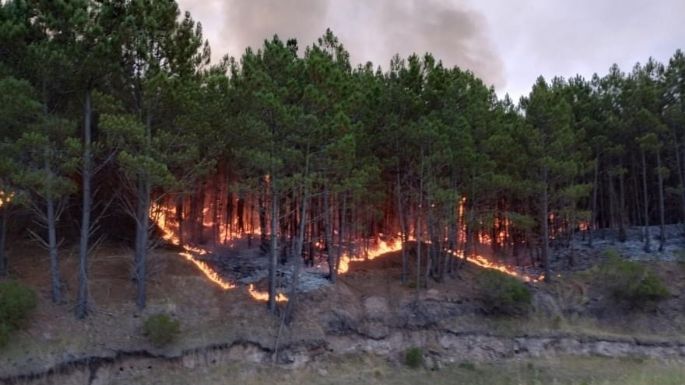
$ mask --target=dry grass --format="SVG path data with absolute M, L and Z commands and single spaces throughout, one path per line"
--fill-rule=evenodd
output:
M 91 289 L 95 307 L 92 315 L 84 321 L 74 321 L 72 309 L 75 297 L 77 264 L 75 250 L 64 250 L 62 269 L 67 285 L 65 305 L 53 305 L 49 299 L 48 261 L 43 250 L 21 246 L 21 254 L 12 252 L 13 275 L 39 292 L 39 305 L 29 328 L 18 334 L 0 354 L 0 376 L 47 368 L 58 362 L 110 350 L 155 349 L 142 337 L 141 328 L 145 316 L 157 312 L 169 313 L 181 320 L 181 334 L 178 342 L 166 349 L 171 351 L 231 341 L 247 336 L 268 346 L 273 343 L 278 320 L 266 313 L 264 304 L 252 301 L 244 287 L 223 291 L 204 279 L 194 266 L 173 252 L 161 250 L 150 257 L 155 273 L 150 283 L 148 310 L 138 312 L 134 305 L 135 286 L 130 278 L 132 252 L 122 247 L 103 248 L 91 260 Z M 145 378 L 121 383 L 204 383 L 211 384 L 234 383 L 257 384 L 273 382 L 327 384 L 365 383 L 428 384 L 456 383 L 473 384 L 544 384 L 557 378 L 559 384 L 685 384 L 682 371 L 669 365 L 647 362 L 638 364 L 597 359 L 536 362 L 478 366 L 476 371 L 453 365 L 440 372 L 410 371 L 375 357 L 348 357 L 341 363 L 319 363 L 308 369 L 297 371 L 239 365 L 191 370 L 171 365 L 165 372 L 146 374 Z M 286 331 L 283 343 L 290 339 L 313 339 L 324 338 L 320 316 L 334 309 L 344 309 L 355 316 L 361 313 L 361 301 L 370 296 L 386 297 L 391 309 L 396 309 L 415 298 L 415 290 L 400 285 L 400 253 L 375 260 L 353 264 L 351 274 L 341 277 L 339 284 L 313 293 L 303 300 L 293 328 Z M 558 332 L 616 338 L 638 336 L 640 323 L 628 328 L 625 324 L 614 325 L 584 318 L 555 320 L 540 315 L 511 319 L 492 319 L 470 314 L 449 320 L 449 326 L 454 330 L 486 331 L 504 335 L 517 335 L 523 333 Z M 472 301 L 475 295 L 472 282 L 476 269 L 469 267 L 460 272 L 458 278 L 431 284 L 430 291 L 423 290 L 421 295 L 449 301 Z M 685 287 L 685 269 L 671 270 L 665 266 L 660 269 L 679 290 Z M 664 328 L 660 338 L 674 338 L 673 329 Z M 610 373 L 608 367 L 617 366 L 625 369 Z M 646 315 L 643 322 L 654 321 L 654 315 Z M 598 377 L 584 378 L 587 373 L 596 373 Z M 658 335 L 647 332 L 645 338 L 654 338 Z M 601 382 L 620 378 L 625 382 Z
M 153 369 L 149 372 L 130 378 L 114 379 L 113 385 L 134 383 L 144 385 L 163 384 L 167 385 L 192 383 L 197 385 L 232 384 L 256 385 L 269 384 L 355 385 L 359 384 L 430 385 L 454 384 L 477 385 L 532 385 L 536 384 L 579 385 L 682 385 L 685 381 L 685 368 L 677 364 L 659 362 L 592 358 L 570 358 L 488 364 L 457 363 L 448 365 L 440 371 L 415 370 L 372 356 L 356 356 L 344 358 L 336 362 L 316 363 L 304 369 L 287 369 L 236 364 L 189 370 L 181 367 Z

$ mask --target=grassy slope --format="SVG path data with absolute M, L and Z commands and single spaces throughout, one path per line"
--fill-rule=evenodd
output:
M 598 358 L 570 358 L 559 360 L 544 360 L 482 364 L 465 363 L 450 365 L 438 371 L 415 370 L 393 364 L 376 357 L 365 356 L 345 357 L 339 362 L 318 363 L 305 369 L 295 370 L 244 365 L 219 366 L 193 370 L 183 368 L 154 370 L 143 377 L 114 379 L 113 384 L 127 384 L 131 381 L 140 385 L 155 384 L 239 384 L 249 385 L 268 384 L 351 384 L 439 385 L 446 384 L 487 385 L 521 385 L 548 384 L 571 385 L 682 385 L 685 381 L 685 368 L 678 364 L 647 361 L 604 359 Z
M 67 304 L 50 305 L 46 257 L 41 249 L 13 255 L 14 276 L 38 290 L 40 300 L 39 307 L 28 328 L 20 332 L 0 354 L 0 372 L 6 374 L 47 367 L 66 358 L 112 349 L 130 350 L 150 347 L 139 331 L 143 320 L 149 314 L 160 311 L 171 313 L 182 320 L 182 336 L 171 349 L 179 349 L 232 340 L 246 335 L 271 343 L 274 339 L 278 321 L 267 316 L 263 304 L 251 301 L 244 287 L 225 292 L 208 283 L 193 266 L 171 251 L 160 251 L 151 258 L 152 273 L 149 307 L 145 312 L 137 312 L 133 303 L 135 288 L 130 279 L 131 251 L 119 248 L 101 250 L 92 260 L 91 286 L 95 307 L 94 315 L 84 321 L 75 321 L 71 311 L 74 297 L 76 260 L 73 250 L 63 252 L 63 271 L 67 286 Z M 471 314 L 453 319 L 455 330 L 486 331 L 504 335 L 526 333 L 565 332 L 584 335 L 633 337 L 643 333 L 645 337 L 670 340 L 682 337 L 682 320 L 657 314 L 645 314 L 644 319 L 629 323 L 601 322 L 590 319 L 550 319 L 535 314 L 525 319 L 487 319 Z M 400 285 L 398 259 L 390 257 L 352 266 L 354 273 L 341 278 L 341 283 L 333 291 L 327 290 L 315 294 L 300 306 L 316 306 L 316 312 L 326 313 L 331 308 L 358 309 L 360 300 L 373 295 L 386 297 L 393 308 L 405 300 L 414 298 L 414 290 Z M 503 383 L 496 378 L 525 378 L 524 383 L 534 383 L 535 376 L 566 372 L 599 373 L 618 362 L 598 360 L 572 360 L 569 367 L 560 367 L 553 362 L 534 363 L 534 368 L 540 367 L 540 372 L 510 362 L 502 368 L 485 367 L 472 373 L 457 367 L 447 368 L 448 377 L 468 376 L 463 383 L 480 383 Z M 376 378 L 375 366 L 381 369 L 379 383 L 403 383 L 403 378 L 413 379 L 411 383 L 427 383 L 433 374 L 412 372 L 389 367 L 384 361 L 374 361 L 369 364 L 360 364 L 360 370 L 354 369 L 354 362 L 327 369 L 332 375 L 320 376 L 317 372 L 305 371 L 300 375 L 312 375 L 300 383 L 353 383 L 360 373 L 369 378 Z M 627 370 L 619 370 L 615 376 L 608 373 L 606 378 L 618 378 L 624 374 L 632 376 L 630 381 L 639 381 L 643 373 L 656 382 L 656 376 L 674 377 L 681 380 L 672 383 L 684 384 L 682 373 L 650 363 L 637 365 L 619 363 Z M 473 295 L 471 282 L 472 268 L 461 272 L 459 277 L 442 284 L 431 283 L 431 288 L 442 297 L 452 299 L 463 298 L 467 300 Z M 314 338 L 322 336 L 317 317 L 300 317 L 295 329 L 285 334 L 300 338 Z M 675 292 L 681 293 L 685 282 L 685 270 L 670 265 L 659 270 L 670 275 L 668 280 Z M 231 378 L 241 373 L 224 372 L 229 369 L 207 369 L 207 379 Z M 273 370 L 263 371 L 253 368 L 254 375 L 275 376 L 293 376 L 296 372 Z M 315 382 L 333 378 L 343 382 Z M 656 383 L 647 381 L 617 383 Z M 178 378 L 186 378 L 182 370 Z M 439 384 L 439 378 L 431 381 Z

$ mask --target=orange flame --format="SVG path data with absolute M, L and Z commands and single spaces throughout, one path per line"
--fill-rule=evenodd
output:
M 182 247 L 184 251 L 179 254 L 193 264 L 204 274 L 206 278 L 224 290 L 234 289 L 237 285 L 224 279 L 206 263 L 198 259 L 193 255 L 204 255 L 208 253 L 206 249 L 181 244 L 172 223 L 167 218 L 169 209 L 153 203 L 150 214 L 162 231 L 162 238 L 172 244 Z M 349 272 L 351 262 L 356 261 L 373 260 L 385 254 L 402 250 L 402 241 L 391 239 L 387 241 L 376 238 L 373 246 L 365 250 L 363 255 L 350 255 L 346 253 L 340 256 L 338 273 L 345 274 Z M 467 262 L 482 268 L 496 270 L 508 275 L 518 278 L 526 282 L 538 282 L 544 279 L 544 274 L 536 277 L 522 273 L 509 266 L 491 261 L 479 255 L 466 258 Z M 264 302 L 268 300 L 268 293 L 259 291 L 251 284 L 248 288 L 248 292 L 253 299 Z M 0 206 L 11 201 L 12 195 L 0 193 Z M 285 302 L 289 298 L 284 294 L 278 292 L 276 302 Z M 465 198 L 462 198 L 459 208 L 459 216 L 463 218 Z M 490 239 L 487 234 L 481 234 L 481 242 L 487 243 Z M 451 251 L 454 256 L 462 256 L 460 252 Z M 241 236 L 238 234 L 230 234 L 234 237 Z M 323 246 L 317 243 L 317 247 Z
M 398 251 L 402 249 L 402 242 L 392 240 L 388 242 L 381 240 L 376 240 L 377 244 L 372 248 L 367 251 L 367 257 L 357 256 L 350 256 L 344 253 L 340 258 L 338 273 L 345 274 L 349 272 L 351 262 L 356 261 L 372 260 L 382 255 L 392 252 Z M 481 268 L 496 270 L 508 275 L 518 278 L 526 282 L 541 282 L 544 278 L 544 274 L 536 277 L 519 272 L 515 268 L 502 264 L 494 262 L 480 255 L 467 258 L 466 261 Z M 451 252 L 455 256 L 460 256 L 461 254 L 457 252 Z M 430 244 L 429 240 L 424 242 Z
M 198 260 L 191 254 L 187 252 L 183 252 L 179 254 L 187 260 L 193 263 L 205 276 L 208 279 L 224 290 L 234 289 L 236 285 L 223 279 L 217 272 L 210 267 L 205 262 Z
M 165 210 L 154 203 L 151 208 L 152 217 L 154 218 L 158 226 L 162 231 L 162 238 L 172 244 L 182 247 L 184 251 L 179 254 L 195 265 L 205 276 L 209 280 L 224 290 L 234 289 L 236 285 L 224 279 L 214 270 L 210 266 L 204 262 L 195 258 L 192 254 L 202 255 L 207 254 L 207 250 L 198 247 L 194 247 L 186 245 L 182 245 L 179 238 L 170 227 L 167 221 Z
M 341 255 L 339 263 L 338 273 L 343 274 L 347 273 L 349 271 L 351 262 L 356 261 L 373 260 L 382 255 L 392 252 L 398 251 L 402 249 L 402 242 L 393 240 L 388 241 L 376 240 L 376 244 L 371 248 L 366 251 L 366 257 L 360 256 L 351 256 L 346 253 Z
M 252 283 L 248 287 L 248 292 L 252 298 L 258 301 L 264 302 L 268 301 L 269 296 L 268 292 L 258 291 Z M 276 302 L 287 302 L 288 298 L 285 294 L 281 293 L 277 293 L 276 298 Z
M 503 264 L 499 264 L 491 261 L 480 255 L 477 255 L 466 258 L 466 261 L 474 265 L 487 269 L 496 270 L 508 275 L 518 278 L 526 282 L 532 282 L 536 283 L 544 279 L 544 274 L 539 276 L 540 277 L 535 277 L 525 274 L 519 272 L 513 268 Z M 453 255 L 458 256 L 460 255 L 456 252 L 452 252 Z

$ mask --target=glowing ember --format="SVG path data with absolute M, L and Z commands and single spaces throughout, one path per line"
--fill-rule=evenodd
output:
M 248 285 L 248 291 L 251 297 L 257 301 L 265 302 L 268 301 L 268 296 L 269 298 L 268 292 L 259 291 L 255 288 L 253 284 Z M 281 293 L 277 293 L 276 302 L 287 302 L 288 298 L 285 294 Z
M 12 193 L 5 193 L 4 191 L 0 191 L 0 207 L 1 207 L 6 204 L 9 204 L 12 200 L 14 196 L 14 194 Z

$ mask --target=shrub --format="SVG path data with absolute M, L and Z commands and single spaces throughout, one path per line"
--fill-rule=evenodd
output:
M 11 331 L 8 325 L 4 323 L 0 323 L 0 347 L 4 346 L 8 343 Z
M 31 311 L 36 307 L 36 296 L 33 290 L 15 281 L 8 281 L 4 282 L 0 282 L 0 322 L 5 323 L 11 328 L 17 328 L 21 327 Z
M 423 363 L 423 353 L 420 347 L 410 347 L 405 353 L 405 364 L 409 367 L 415 369 L 419 368 Z
M 519 280 L 496 270 L 487 269 L 482 271 L 478 277 L 478 282 L 481 301 L 486 311 L 492 314 L 509 315 L 518 315 L 526 313 L 530 307 L 532 296 L 527 286 Z
M 600 267 L 600 278 L 615 300 L 626 303 L 633 307 L 640 308 L 648 308 L 653 306 L 658 302 L 668 298 L 670 294 L 662 279 L 653 272 L 641 264 L 633 261 L 625 260 L 619 257 L 617 253 L 607 253 L 607 259 Z
M 151 342 L 156 346 L 160 347 L 168 344 L 174 341 L 177 337 L 180 331 L 180 325 L 179 321 L 172 319 L 169 315 L 163 314 L 156 314 L 147 318 L 144 324 L 143 329 L 144 333 Z
M 12 331 L 23 327 L 30 313 L 36 306 L 37 301 L 36 296 L 33 290 L 15 281 L 0 282 L 0 346 L 4 346 L 8 341 Z

